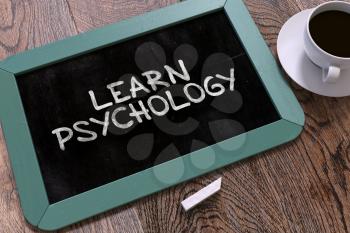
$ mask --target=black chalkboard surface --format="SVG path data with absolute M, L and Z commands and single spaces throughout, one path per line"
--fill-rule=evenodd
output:
M 48 197 L 50 203 L 54 203 L 138 172 L 155 165 L 253 129 L 275 122 L 281 118 L 274 106 L 246 52 L 224 11 L 219 11 L 141 36 L 17 76 L 17 82 Z M 176 76 L 177 84 L 172 84 L 168 72 L 163 66 L 167 65 L 182 74 L 181 60 L 190 76 L 190 82 L 202 86 L 206 77 L 219 74 L 228 78 L 233 67 L 235 76 L 234 91 L 230 91 L 230 82 L 223 80 L 216 80 L 225 87 L 226 91 L 220 95 L 212 96 L 205 92 L 205 100 L 185 106 L 190 101 L 184 97 L 183 88 L 187 81 Z M 170 107 L 166 115 L 158 117 L 150 111 L 147 100 L 155 94 L 164 97 Z M 162 75 L 159 80 L 169 84 L 160 84 L 157 90 L 153 90 L 142 72 L 157 71 Z M 152 119 L 147 119 L 145 115 L 140 115 L 142 122 L 138 122 L 136 117 L 129 116 L 131 103 L 137 111 L 142 108 L 139 101 L 143 103 Z M 111 114 L 117 107 L 125 107 L 118 114 L 118 121 L 125 123 L 133 121 L 133 125 L 123 130 L 114 125 Z M 64 150 L 60 146 L 57 133 L 52 132 L 61 127 L 66 127 L 66 131 L 60 132 L 63 139 L 72 131 L 72 137 L 63 144 Z M 109 87 L 119 81 L 119 85 L 115 85 L 115 91 L 121 91 L 119 98 L 131 98 L 117 105 Z M 194 85 L 188 89 L 194 99 L 201 96 L 200 88 Z M 139 89 L 133 98 L 131 91 L 131 79 L 136 79 Z M 176 111 L 171 106 L 167 90 L 171 93 L 175 105 L 184 107 Z M 163 103 L 158 99 L 153 101 L 155 109 L 162 109 Z M 108 129 L 104 131 L 104 123 L 107 111 Z M 77 140 L 77 137 L 95 139 L 83 142 Z M 211 91 L 218 91 L 213 85 Z M 90 130 L 89 134 L 81 129 Z

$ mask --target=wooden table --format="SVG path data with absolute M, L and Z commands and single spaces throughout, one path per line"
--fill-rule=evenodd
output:
M 331 232 L 350 232 L 350 98 L 326 98 L 312 94 L 291 83 L 292 87 L 306 114 L 306 126 L 300 137 L 293 142 L 262 154 L 211 173 L 205 176 L 177 186 L 64 229 L 63 232 L 213 232 Z M 50 0 L 0 0 L 0 59 L 10 55 L 132 16 L 177 2 L 174 0 Z M 290 17 L 301 10 L 313 7 L 323 1 L 317 0 L 244 0 L 272 52 L 276 55 L 276 38 L 283 23 Z M 0 232 L 35 232 L 36 230 L 26 223 L 22 215 L 2 133 L 0 135 Z M 223 184 L 222 191 L 199 207 L 188 213 L 184 212 L 179 204 L 180 200 L 192 193 L 219 176 L 223 176 Z

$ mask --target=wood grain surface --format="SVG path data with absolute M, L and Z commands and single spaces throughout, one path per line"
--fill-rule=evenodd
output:
M 290 83 L 306 114 L 306 127 L 298 139 L 286 145 L 274 149 L 260 155 L 229 166 L 189 182 L 181 184 L 123 207 L 105 213 L 62 230 L 62 232 L 213 232 L 329 232 L 350 233 L 350 98 L 326 98 L 307 92 L 291 82 Z M 176 0 L 82 0 L 0 0 L 0 59 L 10 55 L 107 24 L 176 2 Z M 272 51 L 276 56 L 276 41 L 279 30 L 285 21 L 294 14 L 304 9 L 314 7 L 323 1 L 317 0 L 244 0 L 251 14 Z M 23 219 L 3 137 L 0 131 L 0 232 L 37 232 Z M 182 210 L 179 203 L 183 199 L 219 176 L 223 176 L 223 187 L 219 193 L 198 207 L 187 213 Z

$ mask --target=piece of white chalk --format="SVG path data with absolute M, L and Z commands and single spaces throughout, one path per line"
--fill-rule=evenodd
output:
M 187 211 L 194 207 L 208 198 L 213 195 L 220 190 L 221 186 L 221 182 L 222 178 L 220 176 L 220 178 L 211 183 L 194 194 L 182 201 L 181 204 L 185 210 L 186 211 Z

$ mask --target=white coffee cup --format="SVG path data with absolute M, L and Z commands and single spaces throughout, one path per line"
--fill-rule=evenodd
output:
M 322 4 L 313 9 L 310 14 L 308 18 L 304 36 L 304 48 L 307 55 L 312 62 L 323 69 L 323 82 L 329 83 L 333 83 L 337 81 L 341 74 L 342 70 L 346 69 L 350 69 L 350 57 L 341 57 L 333 55 L 327 52 L 318 46 L 313 39 L 310 32 L 309 28 L 310 20 L 317 15 L 323 12 L 328 11 L 334 10 L 338 11 L 342 11 L 350 14 L 350 3 L 345 2 L 341 1 L 330 1 Z M 350 31 L 350 25 L 348 29 Z M 350 40 L 349 45 L 350 47 Z

